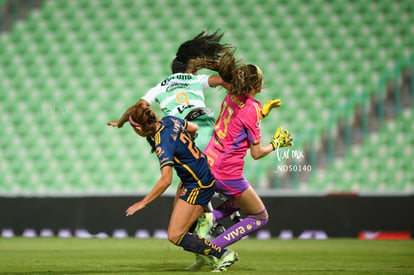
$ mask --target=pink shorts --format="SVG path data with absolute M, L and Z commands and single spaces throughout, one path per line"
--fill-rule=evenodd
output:
M 249 184 L 247 180 L 243 177 L 243 178 L 232 180 L 226 180 L 216 179 L 216 192 L 221 194 L 225 196 L 228 199 L 233 201 L 239 199 L 242 194 L 249 186 Z

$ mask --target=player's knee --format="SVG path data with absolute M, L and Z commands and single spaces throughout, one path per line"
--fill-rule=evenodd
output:
M 172 243 L 176 245 L 177 241 L 177 237 L 176 236 L 169 233 L 168 236 L 168 240 Z
M 259 225 L 259 227 L 262 227 L 267 224 L 269 220 L 269 216 L 266 209 L 264 209 L 264 210 L 257 214 L 253 215 L 248 215 L 252 218 L 256 219 L 256 220 L 261 222 L 256 225 Z
M 256 218 L 260 221 L 260 223 L 261 227 L 265 226 L 268 223 L 269 219 L 268 213 L 266 211 L 259 217 Z
M 180 242 L 182 238 L 183 234 L 177 234 L 172 232 L 168 232 L 168 240 L 175 245 L 179 245 Z
M 267 214 L 267 216 L 261 219 L 262 224 L 265 225 L 267 224 L 269 220 L 269 216 Z

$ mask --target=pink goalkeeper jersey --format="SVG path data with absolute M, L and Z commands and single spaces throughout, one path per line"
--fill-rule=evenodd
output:
M 208 145 L 204 151 L 208 157 L 211 168 L 214 175 L 217 179 L 237 179 L 243 177 L 244 165 L 244 159 L 250 144 L 257 144 L 261 143 L 260 124 L 262 117 L 261 104 L 250 96 L 245 97 L 233 95 L 227 95 L 222 103 L 220 114 L 215 124 L 215 131 Z

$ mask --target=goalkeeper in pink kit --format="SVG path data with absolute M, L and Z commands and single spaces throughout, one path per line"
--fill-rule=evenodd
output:
M 210 66 L 218 71 L 223 80 L 231 84 L 231 89 L 222 103 L 220 113 L 215 125 L 215 130 L 204 152 L 208 157 L 212 172 L 216 179 L 216 191 L 229 199 L 211 213 L 214 222 L 228 216 L 239 209 L 245 213 L 246 218 L 232 226 L 213 240 L 212 243 L 221 247 L 226 247 L 265 226 L 268 221 L 268 215 L 265 205 L 244 176 L 244 158 L 249 148 L 253 159 L 260 159 L 280 147 L 293 146 L 292 139 L 288 131 L 282 131 L 281 126 L 277 129 L 273 138 L 269 144 L 261 145 L 260 125 L 263 115 L 267 115 L 271 108 L 280 107 L 280 101 L 276 100 L 266 103 L 266 109 L 262 111 L 260 102 L 253 98 L 256 94 L 261 92 L 263 84 L 263 75 L 261 70 L 258 66 L 250 64 L 246 65 L 235 59 L 233 50 L 225 53 L 219 63 L 210 62 Z M 200 59 L 192 62 L 192 66 L 198 66 L 205 65 L 205 60 Z

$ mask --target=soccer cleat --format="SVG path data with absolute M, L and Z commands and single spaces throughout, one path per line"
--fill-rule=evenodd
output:
M 228 249 L 222 256 L 220 259 L 218 259 L 215 267 L 213 271 L 211 272 L 224 272 L 228 271 L 228 268 L 232 265 L 237 261 L 238 261 L 238 255 L 237 253 L 233 251 Z
M 197 254 L 196 255 L 196 261 L 184 269 L 187 271 L 197 271 L 201 269 L 204 265 L 209 266 L 210 266 L 210 268 L 214 269 L 217 263 L 217 259 L 213 256 L 210 255 L 208 256 Z
M 225 232 L 226 228 L 221 224 L 219 223 L 215 223 L 210 230 L 209 234 L 210 233 L 213 236 L 217 237 L 218 236 L 224 232 Z
M 209 212 L 208 212 L 200 215 L 200 216 L 198 219 L 198 221 L 193 233 L 203 238 L 206 238 L 214 222 L 214 218 L 213 213 Z
M 243 220 L 241 217 L 240 213 L 239 211 L 235 211 L 232 215 L 231 213 L 230 219 L 232 220 L 233 224 L 235 224 Z
M 191 264 L 187 267 L 184 269 L 187 271 L 197 271 L 201 269 L 204 265 L 212 265 L 211 261 L 209 260 L 207 256 L 204 256 L 197 254 L 195 256 L 196 259 L 195 262 Z

